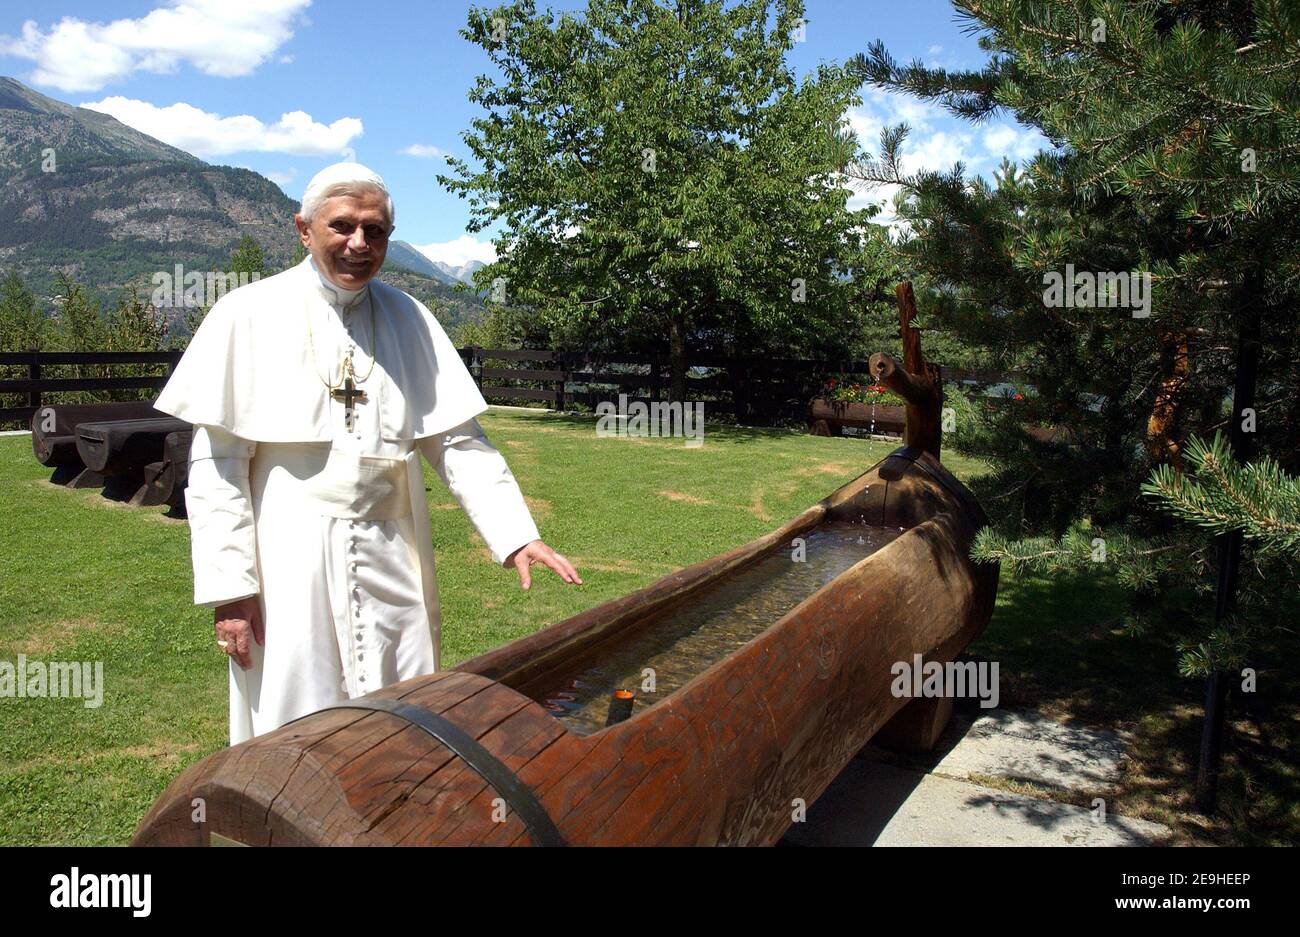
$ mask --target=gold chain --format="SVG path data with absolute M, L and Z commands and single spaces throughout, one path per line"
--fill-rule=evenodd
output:
M 340 377 L 338 383 L 333 383 L 319 374 L 310 313 L 308 319 L 309 345 L 312 357 L 313 369 L 318 376 L 330 391 L 340 388 L 349 374 L 353 376 L 355 384 L 360 384 L 370 377 L 373 372 L 377 355 L 373 355 L 370 367 L 365 377 L 357 379 L 352 364 L 352 354 L 350 350 L 340 369 Z M 371 339 L 377 346 L 376 320 L 373 303 L 367 288 L 365 297 L 369 304 L 371 316 Z

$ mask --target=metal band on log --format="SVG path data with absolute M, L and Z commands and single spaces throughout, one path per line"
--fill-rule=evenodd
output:
M 514 809 L 526 825 L 535 843 L 544 846 L 562 846 L 567 845 L 530 788 L 499 760 L 458 726 L 424 708 L 394 700 L 381 698 L 357 698 L 329 706 L 320 711 L 351 709 L 382 711 L 399 717 L 421 728 L 437 741 L 451 750 L 504 797 L 507 804 Z

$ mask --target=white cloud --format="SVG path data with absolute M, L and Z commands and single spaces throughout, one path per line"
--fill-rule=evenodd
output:
M 432 158 L 445 155 L 443 151 L 434 146 L 425 144 L 413 144 L 397 151 L 399 155 L 406 155 L 421 158 Z
M 144 101 L 115 96 L 80 105 L 89 109 L 109 114 L 125 124 L 176 147 L 204 158 L 240 152 L 274 152 L 310 156 L 334 156 L 347 149 L 350 142 L 364 132 L 360 118 L 342 117 L 327 125 L 318 122 L 301 110 L 282 114 L 277 122 L 268 125 L 252 115 L 222 116 L 180 102 L 163 108 Z
M 949 171 L 957 161 L 969 167 L 979 159 L 972 155 L 973 134 L 938 130 L 929 134 L 910 137 L 904 148 L 902 162 L 903 171 L 909 175 L 922 171 Z
M 297 168 L 291 168 L 285 171 L 274 171 L 265 173 L 266 177 L 278 185 L 283 186 L 291 182 L 297 175 Z
M 312 0 L 165 0 L 165 4 L 138 18 L 94 23 L 66 16 L 44 31 L 35 20 L 24 21 L 18 38 L 0 34 L 0 53 L 30 60 L 36 64 L 29 77 L 32 82 L 70 92 L 95 91 L 138 70 L 169 74 L 186 62 L 209 76 L 234 77 L 250 74 L 293 37 L 293 25 Z
M 922 170 L 947 171 L 958 160 L 970 168 L 979 168 L 982 157 L 974 146 L 974 135 L 966 129 L 969 125 L 954 118 L 937 105 L 911 97 L 868 86 L 862 90 L 863 104 L 849 110 L 846 117 L 862 148 L 873 158 L 879 157 L 880 134 L 883 129 L 906 123 L 910 131 L 903 147 L 902 170 L 907 176 Z M 875 203 L 883 208 L 874 221 L 892 226 L 896 223 L 892 202 L 900 187 L 894 185 L 869 186 L 853 180 L 848 186 L 854 193 L 847 202 L 850 209 L 859 209 Z
M 988 153 L 998 160 L 1004 155 L 1015 161 L 1025 160 L 1033 156 L 1041 149 L 1051 148 L 1048 142 L 1037 130 L 1005 123 L 985 129 L 982 140 L 984 146 Z
M 430 260 L 444 263 L 454 267 L 460 267 L 472 260 L 477 260 L 485 264 L 494 262 L 497 258 L 494 246 L 489 242 L 481 242 L 466 233 L 451 241 L 430 243 L 426 245 L 411 245 Z
M 931 45 L 928 49 L 928 55 L 936 56 L 942 53 L 944 47 L 941 45 L 935 44 L 937 45 Z

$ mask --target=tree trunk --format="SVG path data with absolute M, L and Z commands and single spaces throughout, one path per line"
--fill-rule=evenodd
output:
M 1254 408 L 1260 348 L 1260 306 L 1263 300 L 1260 271 L 1252 269 L 1246 272 L 1237 300 L 1238 342 L 1230 433 L 1231 450 L 1236 461 L 1245 465 L 1252 456 L 1252 435 L 1243 428 L 1243 410 Z M 1202 813 L 1211 814 L 1216 810 L 1219 769 L 1229 701 L 1230 675 L 1223 671 L 1218 660 L 1212 660 L 1206 691 L 1206 706 L 1195 793 L 1195 804 Z M 1242 538 L 1240 529 L 1219 536 L 1219 564 L 1214 621 L 1217 628 L 1229 619 L 1236 607 Z
M 1182 469 L 1182 418 L 1190 369 L 1187 332 L 1178 330 L 1161 332 L 1160 385 L 1147 423 L 1146 448 L 1155 463 L 1167 463 L 1178 469 Z
M 670 362 L 671 376 L 670 401 L 685 403 L 686 396 L 685 325 L 685 315 L 679 308 L 670 314 Z

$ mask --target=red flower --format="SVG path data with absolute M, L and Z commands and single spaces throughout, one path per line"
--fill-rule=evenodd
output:
M 1022 400 L 1024 399 L 1022 394 L 1017 392 L 1014 396 L 1013 400 Z
M 831 378 L 828 384 L 829 387 L 833 388 L 838 384 L 835 378 Z

